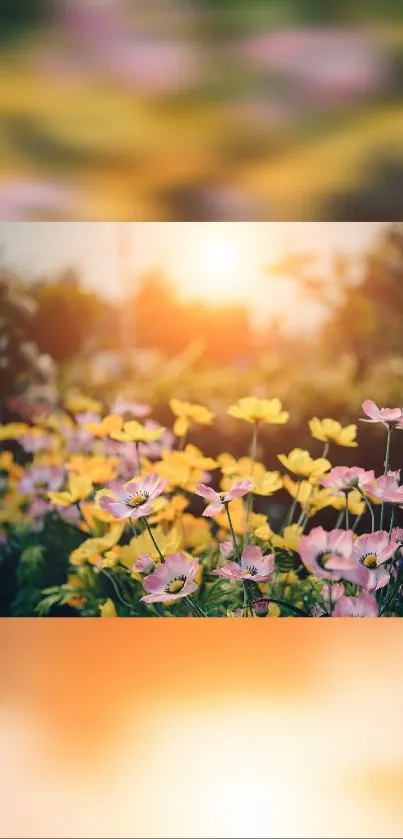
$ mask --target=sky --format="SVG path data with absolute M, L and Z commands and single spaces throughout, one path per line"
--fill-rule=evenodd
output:
M 150 270 L 161 269 L 169 276 L 181 297 L 215 303 L 240 302 L 248 304 L 256 324 L 263 323 L 272 315 L 282 315 L 291 328 L 317 324 L 323 315 L 314 302 L 303 299 L 294 280 L 288 277 L 267 273 L 266 268 L 276 263 L 288 252 L 314 250 L 324 266 L 331 253 L 338 251 L 353 253 L 365 249 L 386 223 L 348 222 L 268 222 L 246 223 L 238 222 L 156 222 L 117 223 L 113 222 L 1 222 L 0 227 L 0 241 L 3 263 L 33 279 L 42 275 L 51 276 L 67 267 L 78 267 L 86 285 L 113 299 L 134 288 L 139 278 Z M 118 245 L 124 253 L 125 281 L 119 268 Z

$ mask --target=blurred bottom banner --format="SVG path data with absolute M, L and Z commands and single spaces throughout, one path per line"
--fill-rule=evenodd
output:
M 2 700 L 0 708 L 1 836 L 23 837 L 317 837 L 400 837 L 403 832 L 403 733 L 399 722 L 403 697 L 403 675 L 400 663 L 402 629 L 398 620 L 332 621 L 276 620 L 267 621 L 209 620 L 148 620 L 92 621 L 9 619 L 0 622 Z

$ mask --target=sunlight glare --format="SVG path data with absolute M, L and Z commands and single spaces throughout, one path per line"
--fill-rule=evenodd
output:
M 217 274 L 226 274 L 232 271 L 236 268 L 238 256 L 235 245 L 229 241 L 217 239 L 214 239 L 207 243 L 204 250 L 203 259 L 205 267 L 209 272 Z

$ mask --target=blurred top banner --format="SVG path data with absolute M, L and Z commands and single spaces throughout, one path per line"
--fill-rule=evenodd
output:
M 0 67 L 0 219 L 183 220 L 401 220 L 403 200 L 403 109 L 400 92 L 403 70 L 403 5 L 397 0 L 371 4 L 368 0 L 247 0 L 2 0 L 0 11 L 1 62 Z

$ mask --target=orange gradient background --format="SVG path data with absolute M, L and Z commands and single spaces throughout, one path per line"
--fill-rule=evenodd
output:
M 400 837 L 403 832 L 403 804 L 401 794 L 403 778 L 403 672 L 401 666 L 402 632 L 399 620 L 281 620 L 261 621 L 213 620 L 127 620 L 93 621 L 6 619 L 0 622 L 1 663 L 0 752 L 0 836 L 55 837 L 225 837 L 317 837 Z

